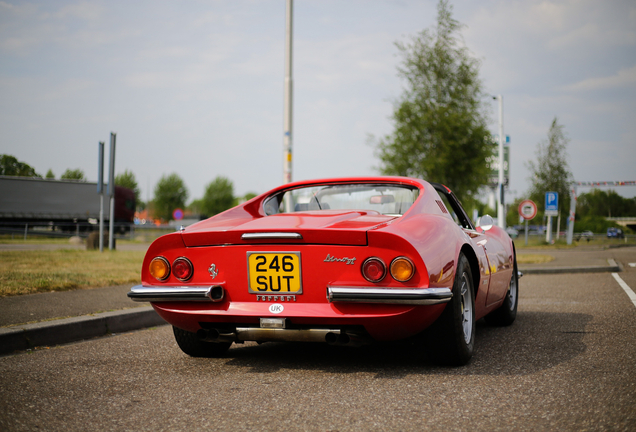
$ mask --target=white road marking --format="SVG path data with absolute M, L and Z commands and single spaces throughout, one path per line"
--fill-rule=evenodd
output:
M 636 267 L 636 263 L 629 263 L 627 264 L 631 267 Z
M 617 273 L 612 273 L 612 275 L 621 287 L 626 293 L 635 306 L 636 306 L 636 294 L 632 290 L 622 279 Z

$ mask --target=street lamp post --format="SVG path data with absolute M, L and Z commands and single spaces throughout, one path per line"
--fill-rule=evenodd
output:
M 284 104 L 284 138 L 283 183 L 288 183 L 292 181 L 292 114 L 293 90 L 292 67 L 293 13 L 293 0 L 287 0 L 286 7 L 286 25 L 285 66 Z
M 499 228 L 500 227 L 504 229 L 506 228 L 504 201 L 504 136 L 503 113 L 503 95 L 497 95 L 492 98 L 499 100 L 499 152 L 498 157 L 499 161 L 498 182 L 497 215 Z
M 290 183 L 292 180 L 292 109 L 293 96 L 292 59 L 293 23 L 293 0 L 287 0 L 286 5 L 286 26 L 285 57 L 285 74 L 284 97 L 284 143 L 283 148 L 284 152 L 283 165 L 283 184 Z M 286 212 L 292 212 L 292 203 L 290 197 L 286 195 L 284 204 Z

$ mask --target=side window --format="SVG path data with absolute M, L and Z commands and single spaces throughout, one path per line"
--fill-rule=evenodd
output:
M 452 206 L 450 204 L 446 196 L 445 195 L 440 193 L 440 198 L 441 198 L 444 205 L 455 222 L 457 225 L 462 226 L 458 217 Z

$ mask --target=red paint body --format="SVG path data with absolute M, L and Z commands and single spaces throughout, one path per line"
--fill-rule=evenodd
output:
M 488 231 L 462 228 L 439 206 L 439 193 L 427 182 L 403 177 L 367 177 L 292 183 L 282 186 L 216 216 L 188 227 L 184 231 L 166 235 L 156 240 L 149 248 L 142 267 L 142 285 L 150 286 L 222 285 L 226 292 L 222 302 L 154 302 L 153 307 L 169 324 L 194 333 L 201 328 L 201 323 L 224 323 L 258 325 L 260 317 L 273 317 L 268 308 L 273 303 L 284 304 L 284 312 L 276 317 L 287 318 L 296 325 L 315 326 L 363 326 L 372 338 L 379 341 L 404 339 L 422 332 L 439 317 L 446 305 L 411 305 L 364 303 L 330 303 L 326 296 L 327 286 L 411 288 L 452 288 L 459 254 L 463 252 L 471 263 L 475 288 L 475 316 L 479 319 L 502 304 L 513 272 L 514 251 L 511 239 L 502 229 L 494 227 Z M 327 210 L 265 215 L 262 201 L 280 191 L 305 185 L 342 184 L 348 183 L 403 184 L 419 187 L 419 197 L 402 217 L 387 216 L 373 211 Z M 247 252 L 301 252 L 303 294 L 296 295 L 296 302 L 256 301 L 256 294 L 248 293 Z M 387 265 L 397 256 L 405 256 L 415 264 L 415 275 L 405 283 L 398 282 L 388 275 L 380 283 L 373 284 L 362 277 L 360 266 L 365 259 L 373 256 L 381 258 Z M 194 266 L 193 277 L 186 283 L 178 281 L 173 275 L 163 282 L 156 281 L 149 273 L 150 260 L 160 255 L 172 263 L 177 257 L 187 257 Z M 242 240 L 243 233 L 290 232 L 302 234 L 302 240 L 277 239 Z M 342 261 L 325 261 L 328 255 L 337 258 L 355 258 L 353 264 Z M 207 269 L 214 263 L 218 273 L 213 279 Z

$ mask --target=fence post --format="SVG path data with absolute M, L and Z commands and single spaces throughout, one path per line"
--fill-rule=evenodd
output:
M 25 241 L 27 240 L 28 224 L 27 222 L 25 225 L 24 239 Z

